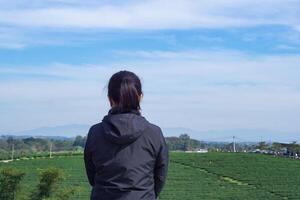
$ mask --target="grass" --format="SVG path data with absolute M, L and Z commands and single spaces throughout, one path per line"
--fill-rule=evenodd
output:
M 160 196 L 160 200 L 194 200 L 198 199 L 209 200 L 262 200 L 260 199 L 269 200 L 285 199 L 300 200 L 300 161 L 261 155 L 253 154 L 238 153 L 234 154 L 230 153 L 209 153 L 205 154 L 189 153 L 170 153 L 170 161 L 168 178 L 165 188 Z M 27 194 L 34 188 L 37 183 L 37 177 L 39 169 L 50 167 L 57 167 L 63 170 L 67 176 L 62 187 L 77 186 L 81 188 L 76 194 L 73 199 L 77 200 L 89 199 L 90 187 L 86 179 L 83 160 L 82 156 L 71 156 L 69 157 L 40 158 L 32 160 L 21 160 L 8 163 L 0 163 L 0 168 L 10 166 L 15 167 L 24 171 L 26 175 L 21 185 L 21 195 Z

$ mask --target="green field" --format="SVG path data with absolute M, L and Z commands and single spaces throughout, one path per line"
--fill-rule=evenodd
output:
M 160 197 L 161 200 L 191 200 L 195 199 L 212 200 L 245 200 L 249 199 L 266 200 L 289 199 L 300 200 L 300 161 L 281 158 L 275 158 L 271 156 L 241 153 L 234 154 L 230 153 L 210 153 L 206 154 L 186 153 L 171 153 L 168 180 L 163 192 Z M 26 172 L 26 176 L 22 182 L 21 188 L 23 193 L 30 192 L 37 182 L 38 169 L 42 169 L 52 166 L 58 167 L 64 170 L 67 178 L 63 185 L 67 187 L 71 185 L 78 186 L 82 189 L 76 193 L 76 199 L 88 199 L 90 188 L 86 179 L 82 155 L 71 157 L 57 157 L 50 159 L 21 160 L 8 163 L 0 163 L 0 168 L 8 166 L 13 166 Z

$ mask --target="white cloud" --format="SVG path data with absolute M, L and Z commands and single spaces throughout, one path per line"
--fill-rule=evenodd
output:
M 15 49 L 19 49 L 24 47 L 25 45 L 22 40 L 23 40 L 22 36 L 14 30 L 6 28 L 1 28 L 0 26 L 0 48 Z
M 155 0 L 153 1 L 135 1 L 127 4 L 121 3 L 114 5 L 108 2 L 100 3 L 93 1 L 93 3 L 84 5 L 67 1 L 47 1 L 43 4 L 32 4 L 32 7 L 22 4 L 23 8 L 19 6 L 9 6 L 9 9 L 4 9 L 0 10 L 0 23 L 4 24 L 20 26 L 39 27 L 82 28 L 99 28 L 134 29 L 175 29 L 206 28 L 241 27 L 245 26 L 266 25 L 275 24 L 291 26 L 295 28 L 299 27 L 299 21 L 300 13 L 299 9 L 300 5 L 298 1 L 289 0 L 285 1 L 276 0 L 270 1 L 246 0 L 242 1 L 236 0 L 217 0 L 213 1 L 209 0 L 200 1 L 192 0 L 188 1 L 182 0 L 169 1 L 165 0 Z
M 282 44 L 276 46 L 277 49 L 286 50 L 295 50 L 299 48 L 293 46 Z
M 251 27 L 263 25 L 279 25 L 286 26 L 293 29 L 276 32 L 276 36 L 272 36 L 272 31 L 263 33 L 252 31 L 248 35 L 244 33 L 240 36 L 246 41 L 255 40 L 257 37 L 274 38 L 275 43 L 278 38 L 284 43 L 294 42 L 299 43 L 300 2 L 289 0 L 285 1 L 277 0 L 267 0 L 263 1 L 253 0 L 205 0 L 201 1 L 193 0 L 186 1 L 182 0 L 169 1 L 165 0 L 127 1 L 100 1 L 94 0 L 86 2 L 85 1 L 53 0 L 40 1 L 36 0 L 31 1 L 27 0 L 21 1 L 0 1 L 0 48 L 23 48 L 27 46 L 40 45 L 65 45 L 89 41 L 96 38 L 99 39 L 103 29 L 109 33 L 120 30 L 133 31 L 138 34 L 142 30 L 149 30 L 182 29 L 186 30 L 202 28 L 215 29 L 221 28 L 230 31 L 230 28 Z M 223 38 L 218 37 L 200 35 L 198 39 L 208 42 L 221 43 Z M 85 33 L 84 36 L 76 35 L 76 33 Z M 96 31 L 100 34 L 98 36 L 94 35 Z
M 110 76 L 124 66 L 131 66 L 126 69 L 136 72 L 142 79 L 144 86 L 145 97 L 142 105 L 143 111 L 148 119 L 164 127 L 183 126 L 201 130 L 216 129 L 247 128 L 260 128 L 287 131 L 299 131 L 300 127 L 298 122 L 300 110 L 300 82 L 299 78 L 300 70 L 299 66 L 300 60 L 299 55 L 274 56 L 261 56 L 253 57 L 241 52 L 228 52 L 219 50 L 215 52 L 132 52 L 126 54 L 135 58 L 128 61 L 103 66 L 99 65 L 87 65 L 77 66 L 58 64 L 52 66 L 13 68 L 1 66 L 0 70 L 1 74 L 10 73 L 21 78 L 10 80 L 0 80 L 0 108 L 2 113 L 0 116 L 1 130 L 17 130 L 28 129 L 40 126 L 47 126 L 72 123 L 93 123 L 99 121 L 108 109 L 105 86 Z M 61 76 L 61 79 L 31 79 L 32 73 L 36 76 Z M 20 122 L 16 127 L 15 121 Z

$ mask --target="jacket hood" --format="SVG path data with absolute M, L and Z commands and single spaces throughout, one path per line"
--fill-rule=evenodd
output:
M 127 111 L 123 111 L 118 108 L 112 108 L 107 115 L 103 118 L 102 122 L 104 131 L 105 138 L 116 144 L 128 144 L 134 142 L 143 132 L 147 127 L 148 123 L 146 119 L 140 115 L 140 112 L 136 110 Z

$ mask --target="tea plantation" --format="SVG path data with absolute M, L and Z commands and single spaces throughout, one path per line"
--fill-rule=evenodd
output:
M 300 200 L 300 161 L 255 154 L 237 153 L 209 153 L 205 154 L 172 152 L 170 155 L 170 165 L 167 183 L 159 199 L 162 200 L 242 200 L 262 200 L 283 200 L 287 199 Z M 27 194 L 34 188 L 37 183 L 37 177 L 39 170 L 52 166 L 62 169 L 67 175 L 62 187 L 76 186 L 79 189 L 73 199 L 89 199 L 90 188 L 86 179 L 84 165 L 82 156 L 70 156 L 68 157 L 40 158 L 32 160 L 21 160 L 8 163 L 0 163 L 0 168 L 12 166 L 25 172 L 26 174 L 21 184 L 19 199 Z

